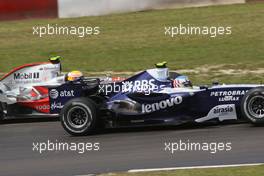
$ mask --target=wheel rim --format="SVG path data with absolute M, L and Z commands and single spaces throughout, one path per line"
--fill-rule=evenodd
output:
M 74 128 L 79 129 L 83 128 L 83 127 L 88 125 L 89 127 L 91 123 L 91 118 L 89 114 L 86 110 L 86 109 L 80 106 L 76 106 L 72 108 L 69 111 L 67 116 L 69 124 Z
M 262 96 L 256 96 L 252 98 L 251 98 L 248 104 L 248 106 L 249 114 L 254 117 L 259 119 L 264 117 L 264 97 Z

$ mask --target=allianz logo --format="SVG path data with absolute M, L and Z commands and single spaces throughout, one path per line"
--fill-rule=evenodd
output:
M 178 96 L 165 100 L 155 103 L 151 104 L 142 104 L 142 113 L 148 113 L 160 110 L 165 109 L 169 107 L 173 107 L 172 106 L 181 104 L 183 102 L 183 98 L 181 96 Z
M 53 90 L 50 90 L 49 94 L 52 99 L 57 99 L 59 97 L 74 97 L 75 95 L 75 94 L 74 90 L 68 90 L 58 91 L 55 89 L 51 89 Z

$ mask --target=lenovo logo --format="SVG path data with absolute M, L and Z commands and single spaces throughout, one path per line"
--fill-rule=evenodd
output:
M 178 105 L 182 103 L 183 99 L 181 96 L 175 96 L 177 97 L 171 98 L 163 101 L 157 102 L 159 103 L 147 104 L 142 104 L 142 112 L 144 113 L 148 113 L 160 110 L 165 109 L 169 107 L 171 107 L 175 105 Z

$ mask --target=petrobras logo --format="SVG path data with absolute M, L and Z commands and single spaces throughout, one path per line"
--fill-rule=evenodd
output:
M 231 91 L 215 91 L 211 92 L 210 96 L 220 97 L 225 96 L 236 96 L 245 95 L 246 91 L 244 90 L 235 90 Z
M 160 110 L 165 109 L 169 107 L 173 107 L 172 106 L 181 104 L 183 102 L 183 98 L 181 96 L 177 96 L 166 100 L 151 104 L 142 104 L 142 113 L 148 113 Z
M 217 91 L 211 92 L 210 96 L 216 97 L 220 97 L 218 99 L 219 102 L 234 101 L 239 101 L 241 96 L 245 95 L 247 91 L 245 90 L 235 90 L 231 91 Z
M 55 99 L 57 99 L 59 95 L 59 93 L 56 89 L 52 89 L 51 91 L 50 89 L 49 95 L 50 93 L 50 98 Z
M 75 94 L 74 90 L 68 90 L 58 91 L 55 89 L 51 89 L 49 95 L 50 93 L 50 98 L 55 99 L 57 99 L 59 97 L 74 97 L 75 95 Z
M 234 111 L 234 109 L 232 105 L 227 105 L 225 106 L 218 106 L 213 109 L 214 114 L 219 114 L 230 113 Z
M 38 72 L 33 72 L 31 73 L 14 73 L 14 80 L 24 80 L 35 79 L 39 79 L 40 77 L 40 73 Z

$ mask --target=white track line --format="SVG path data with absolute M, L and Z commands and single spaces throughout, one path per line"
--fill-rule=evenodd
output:
M 165 168 L 161 168 L 145 169 L 137 169 L 129 170 L 127 171 L 131 173 L 140 172 L 145 172 L 162 171 L 166 171 L 179 170 L 186 169 L 184 170 L 189 169 L 200 169 L 217 168 L 221 168 L 236 167 L 251 166 L 255 166 L 264 165 L 264 163 L 253 163 L 251 164 L 241 164 L 225 165 L 217 165 L 205 166 L 201 166 L 185 167 L 179 167 Z

